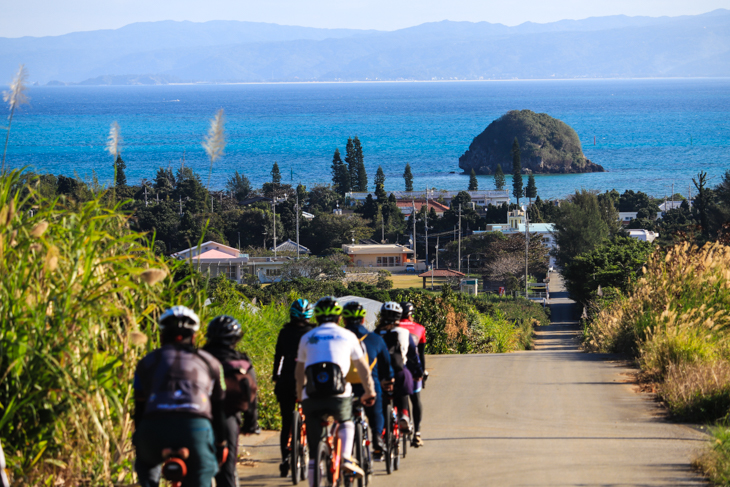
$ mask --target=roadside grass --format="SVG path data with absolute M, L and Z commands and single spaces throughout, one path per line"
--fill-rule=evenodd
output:
M 642 276 L 625 296 L 619 296 L 596 314 L 586 325 L 584 347 L 590 351 L 622 353 L 634 356 L 648 379 L 656 383 L 658 395 L 665 403 L 674 418 L 685 421 L 725 424 L 730 417 L 730 264 L 730 247 L 717 243 L 708 243 L 701 247 L 680 243 L 663 253 L 656 251 L 647 263 Z M 712 429 L 715 440 L 695 463 L 712 481 L 721 485 L 730 485 L 730 430 L 724 425 Z

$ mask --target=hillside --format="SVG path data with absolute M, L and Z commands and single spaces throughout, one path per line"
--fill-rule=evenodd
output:
M 588 160 L 583 153 L 578 135 L 572 128 L 563 122 L 543 113 L 536 113 L 529 110 L 511 111 L 489 124 L 487 128 L 473 140 L 467 151 L 459 159 L 459 166 L 466 174 L 473 170 L 478 174 L 494 174 L 498 163 L 506 173 L 512 170 L 512 145 L 516 136 L 520 144 L 521 160 L 523 172 L 544 173 L 571 173 L 604 172 L 603 167 Z
M 391 32 L 338 29 L 320 29 L 248 22 L 216 21 L 201 23 L 168 21 L 132 24 L 119 29 L 75 33 L 52 37 L 0 38 L 0 79 L 10 79 L 20 62 L 27 65 L 32 81 L 44 84 L 52 80 L 77 83 L 102 76 L 134 76 L 146 75 L 189 82 L 239 82 L 365 80 L 501 79 L 730 76 L 730 10 L 717 10 L 703 15 L 676 17 L 633 17 L 617 16 L 562 21 L 545 24 L 526 23 L 513 27 L 485 22 L 434 22 Z

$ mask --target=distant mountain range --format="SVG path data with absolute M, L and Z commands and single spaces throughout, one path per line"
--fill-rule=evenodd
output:
M 511 28 L 501 24 L 442 21 L 390 32 L 343 29 L 322 29 L 236 21 L 212 21 L 203 23 L 167 21 L 130 24 L 119 29 L 82 32 L 50 37 L 0 38 L 0 81 L 10 80 L 19 63 L 26 64 L 32 82 L 58 84 L 162 84 L 178 82 L 222 82 L 493 79 L 541 79 L 641 77 L 730 77 L 730 10 L 719 9 L 702 15 L 675 17 L 638 17 L 616 16 L 560 21 L 546 24 L 526 23 Z

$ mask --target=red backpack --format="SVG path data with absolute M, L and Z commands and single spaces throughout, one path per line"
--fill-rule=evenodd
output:
M 247 412 L 255 401 L 258 388 L 256 381 L 253 376 L 248 373 L 251 368 L 250 362 L 243 360 L 235 360 L 223 362 L 223 367 L 226 390 L 224 408 L 227 415 L 232 415 L 238 412 Z

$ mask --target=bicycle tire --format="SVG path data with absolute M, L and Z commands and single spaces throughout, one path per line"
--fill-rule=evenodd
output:
M 405 459 L 407 454 L 407 451 L 408 443 L 410 440 L 410 435 L 408 434 L 402 434 L 402 458 Z
M 320 441 L 317 451 L 316 462 L 314 472 L 314 487 L 333 487 L 332 483 L 332 479 L 330 471 L 331 459 L 329 448 L 325 441 Z
M 290 463 L 292 484 L 296 486 L 299 482 L 301 477 L 301 463 L 302 461 L 300 447 L 300 440 L 299 436 L 301 431 L 301 417 L 297 409 L 293 413 L 293 414 L 290 450 Z
M 373 471 L 373 463 L 371 451 L 370 446 L 370 442 L 367 422 L 362 423 L 363 427 L 363 460 L 364 464 L 360 466 L 362 467 L 365 473 L 364 477 L 365 481 L 364 482 L 365 486 L 369 485 Z
M 392 418 L 392 404 L 387 405 L 385 417 L 385 439 L 384 437 L 385 455 L 386 473 L 391 474 L 393 470 L 393 455 L 392 457 L 393 450 L 392 445 L 393 441 Z
M 363 447 L 364 443 L 363 436 L 363 428 L 362 424 L 359 420 L 355 420 L 355 431 L 353 447 L 353 455 L 359 466 L 364 469 L 364 452 Z M 365 482 L 364 477 L 357 479 L 357 487 L 365 487 Z
M 393 470 L 396 471 L 400 468 L 400 445 L 399 436 L 393 433 L 393 451 L 394 449 L 393 458 Z M 397 418 L 394 418 L 393 423 L 395 425 L 394 428 L 399 428 Z
M 300 478 L 302 480 L 308 480 L 308 467 L 310 455 L 309 454 L 309 446 L 305 434 L 299 442 L 300 448 L 301 467 Z M 303 424 L 303 421 L 300 423 Z M 301 436 L 301 429 L 300 434 Z

